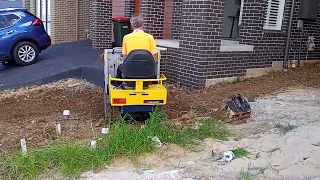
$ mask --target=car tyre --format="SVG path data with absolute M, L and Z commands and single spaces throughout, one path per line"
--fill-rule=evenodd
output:
M 34 63 L 38 60 L 39 55 L 39 51 L 35 44 L 31 42 L 27 41 L 22 41 L 15 45 L 13 51 L 13 58 L 15 62 L 19 65 L 24 66 L 30 65 Z

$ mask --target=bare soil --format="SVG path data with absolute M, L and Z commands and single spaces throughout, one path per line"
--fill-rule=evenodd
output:
M 20 147 L 19 139 L 23 136 L 27 138 L 28 147 L 43 146 L 51 143 L 50 138 L 57 138 L 55 131 L 55 127 L 56 117 L 62 115 L 63 110 L 67 109 L 72 111 L 72 116 L 80 118 L 79 119 L 62 123 L 62 135 L 58 139 L 65 139 L 88 140 L 101 131 L 101 126 L 100 122 L 104 115 L 104 106 L 103 89 L 92 85 L 84 81 L 71 79 L 41 86 L 24 88 L 0 92 L 0 151 L 16 149 Z M 177 119 L 183 121 L 188 121 L 191 119 L 186 116 L 191 111 L 213 115 L 217 117 L 223 117 L 220 108 L 224 101 L 230 99 L 232 94 L 242 94 L 250 100 L 253 100 L 258 97 L 274 93 L 295 87 L 309 87 L 320 88 L 320 63 L 316 64 L 308 64 L 298 69 L 287 70 L 286 72 L 274 72 L 262 77 L 248 79 L 244 82 L 233 84 L 228 84 L 218 85 L 199 90 L 187 90 L 177 86 L 169 85 L 169 100 L 165 109 L 171 119 Z M 186 117 L 181 119 L 180 117 Z
M 169 116 L 173 119 L 181 117 L 192 110 L 198 113 L 210 114 L 216 117 L 224 117 L 224 114 L 221 110 L 225 102 L 230 100 L 233 94 L 240 94 L 252 101 L 258 97 L 262 97 L 266 95 L 273 94 L 292 88 L 309 87 L 320 88 L 320 63 L 315 64 L 307 64 L 298 69 L 290 69 L 286 71 L 270 72 L 269 74 L 259 77 L 246 79 L 244 82 L 232 84 L 221 84 L 198 90 L 188 90 L 181 88 L 178 86 L 169 86 L 169 99 L 168 103 L 165 107 Z

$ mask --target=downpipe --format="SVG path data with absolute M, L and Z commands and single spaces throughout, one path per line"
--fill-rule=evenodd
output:
M 288 68 L 288 59 L 289 47 L 291 38 L 292 24 L 294 9 L 295 4 L 295 0 L 292 0 L 291 10 L 290 14 L 289 25 L 288 30 L 286 43 L 285 54 L 283 62 L 283 68 L 286 69 Z

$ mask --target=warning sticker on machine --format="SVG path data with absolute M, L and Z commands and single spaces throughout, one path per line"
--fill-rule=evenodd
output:
M 147 104 L 159 104 L 163 103 L 163 100 L 144 100 L 144 103 Z

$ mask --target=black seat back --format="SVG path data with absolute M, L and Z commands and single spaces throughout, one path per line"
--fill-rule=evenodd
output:
M 149 51 L 145 50 L 139 50 L 141 49 L 137 50 L 134 50 L 130 52 L 124 61 L 122 69 L 123 78 L 130 79 L 151 79 L 155 77 L 156 76 L 155 67 L 155 63 L 154 59 L 152 55 Z

